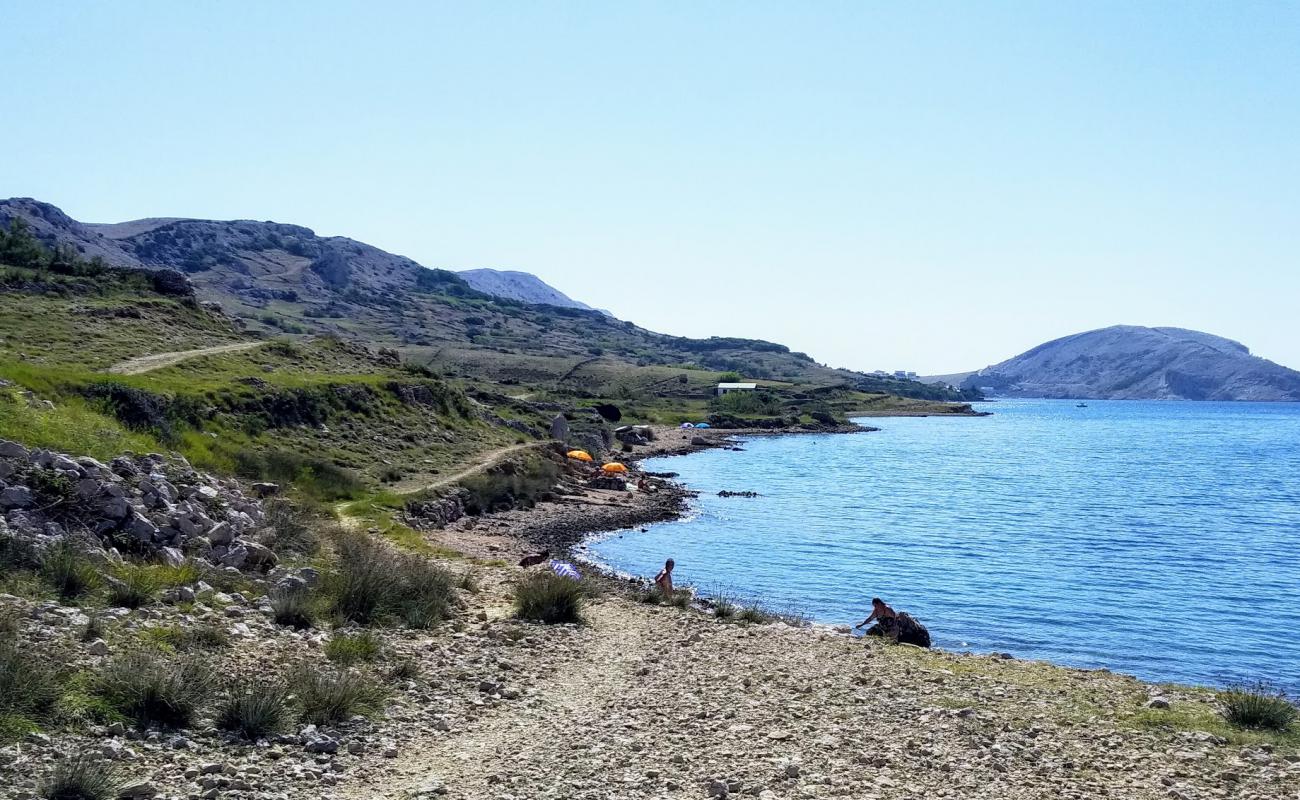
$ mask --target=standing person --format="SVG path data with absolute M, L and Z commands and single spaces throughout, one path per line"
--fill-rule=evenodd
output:
M 871 600 L 873 609 L 872 613 L 861 623 L 854 628 L 859 629 L 867 625 L 873 621 L 883 621 L 887 619 L 897 619 L 897 613 L 880 598 L 876 597 Z
M 674 593 L 672 574 L 675 564 L 674 560 L 670 558 L 666 560 L 664 568 L 655 576 L 654 582 L 663 596 L 665 600 L 671 599 Z

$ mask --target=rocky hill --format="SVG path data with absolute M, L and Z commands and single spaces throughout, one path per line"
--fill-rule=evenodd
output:
M 452 271 L 427 268 L 410 259 L 343 237 L 320 237 L 306 227 L 271 222 L 154 218 L 114 224 L 81 224 L 50 204 L 26 198 L 0 200 L 0 225 L 21 218 L 45 244 L 72 247 L 85 259 L 100 259 L 111 265 L 182 270 L 193 284 L 199 300 L 218 303 L 227 315 L 240 319 L 250 332 L 334 335 L 397 350 L 407 359 L 451 376 L 515 385 L 521 382 L 574 383 L 582 391 L 602 391 L 628 379 L 654 386 L 681 379 L 663 374 L 662 367 L 741 372 L 746 377 L 825 387 L 834 386 L 934 400 L 973 399 L 953 390 L 824 367 L 808 356 L 771 342 L 725 337 L 695 340 L 651 332 L 578 304 L 529 275 L 475 270 L 468 278 Z M 490 291 L 477 290 L 470 279 L 485 287 L 491 279 Z M 507 289 L 526 298 L 506 296 Z
M 961 385 L 1001 396 L 1097 399 L 1156 399 L 1278 401 L 1300 401 L 1300 373 L 1251 354 L 1247 347 L 1237 342 L 1202 332 L 1170 327 L 1114 326 L 1052 340 L 1015 357 L 971 374 Z
M 530 273 L 519 271 L 481 268 L 456 272 L 474 289 L 494 297 L 509 299 L 536 305 L 547 305 L 588 310 L 595 310 L 584 303 L 574 300 Z

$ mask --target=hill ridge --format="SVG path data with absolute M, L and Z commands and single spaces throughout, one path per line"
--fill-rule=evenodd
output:
M 1249 348 L 1236 340 L 1186 328 L 1162 326 L 1115 325 L 1060 337 L 1034 347 L 1014 357 L 972 373 L 961 382 L 963 387 L 978 387 L 988 393 L 1001 396 L 1094 399 L 1155 399 L 1300 401 L 1300 373 L 1251 354 Z

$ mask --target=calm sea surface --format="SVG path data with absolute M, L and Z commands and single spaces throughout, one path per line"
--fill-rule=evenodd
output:
M 801 611 L 821 622 L 855 624 L 865 617 L 873 594 L 922 619 L 941 648 L 999 652 L 1086 667 L 1107 667 L 1149 679 L 1214 684 L 1261 678 L 1300 690 L 1300 404 L 1091 401 L 1085 409 L 1070 401 L 1006 401 L 984 406 L 996 414 L 983 418 L 909 418 L 865 420 L 883 429 L 877 433 L 759 438 L 745 442 L 745 452 L 713 451 L 647 462 L 647 469 L 680 472 L 682 481 L 701 492 L 692 518 L 604 536 L 589 543 L 593 559 L 631 574 L 652 575 L 669 555 L 677 560 L 677 581 Z M 722 489 L 758 491 L 758 499 L 716 497 Z

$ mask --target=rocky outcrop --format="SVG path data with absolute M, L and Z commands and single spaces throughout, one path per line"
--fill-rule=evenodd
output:
M 926 648 L 931 647 L 931 640 L 929 632 L 920 622 L 910 615 L 905 613 L 900 613 L 896 618 L 885 618 L 867 630 L 865 635 L 888 638 L 900 643 Z
M 493 296 L 533 304 L 541 304 L 587 310 L 596 310 L 583 303 L 574 300 L 530 273 L 508 270 L 482 269 L 471 269 L 456 273 L 476 290 Z
M 38 552 L 72 535 L 116 561 L 127 555 L 145 556 L 177 564 L 189 554 L 222 566 L 263 572 L 277 564 L 277 556 L 254 538 L 265 526 L 263 505 L 257 497 L 246 495 L 236 482 L 217 479 L 193 469 L 183 459 L 159 455 L 119 456 L 107 464 L 86 456 L 75 457 L 42 449 L 29 449 L 16 442 L 0 440 L 0 535 L 16 538 Z M 274 494 L 276 485 L 262 483 L 253 491 L 256 496 Z
M 1165 399 L 1259 401 L 1300 401 L 1300 373 L 1253 355 L 1246 346 L 1231 340 L 1198 331 L 1166 327 L 1115 326 L 1050 341 L 1008 360 L 973 373 L 962 382 L 964 388 L 977 388 L 992 396 L 1097 399 Z

